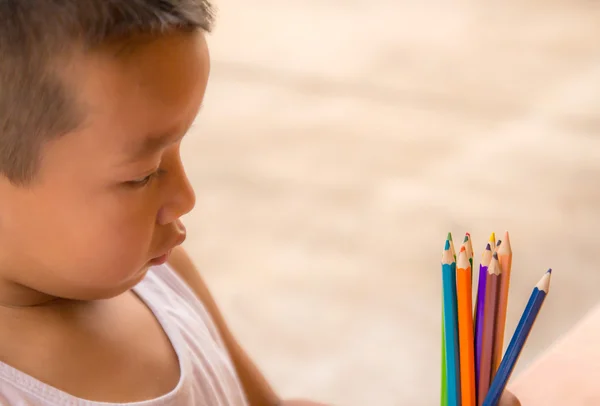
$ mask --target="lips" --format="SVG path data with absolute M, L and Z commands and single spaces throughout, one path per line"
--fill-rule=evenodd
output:
M 158 251 L 160 255 L 151 259 L 149 262 L 150 265 L 161 265 L 167 262 L 173 249 L 181 244 L 185 241 L 186 237 L 186 229 L 180 221 L 177 221 L 176 225 L 175 236 L 170 239 L 170 243 L 164 245 L 164 248 Z
M 167 262 L 169 258 L 172 251 L 173 250 L 169 250 L 167 253 L 159 257 L 157 257 L 148 262 L 152 266 L 156 266 L 161 265 Z

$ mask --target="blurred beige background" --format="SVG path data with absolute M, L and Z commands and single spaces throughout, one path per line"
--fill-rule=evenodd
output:
M 451 230 L 458 241 L 467 230 L 473 234 L 477 259 L 490 232 L 510 230 L 514 256 L 507 334 L 511 335 L 533 286 L 548 267 L 554 268 L 552 290 L 519 364 L 518 373 L 580 319 L 598 301 L 597 232 L 600 226 L 600 3 L 591 1 L 508 1 L 504 2 L 364 0 L 220 0 L 217 27 L 209 40 L 213 59 L 212 75 L 203 111 L 184 145 L 187 168 L 198 195 L 197 209 L 188 217 L 189 237 L 186 246 L 202 270 L 234 332 L 283 396 L 304 396 L 345 406 L 430 405 L 438 403 L 440 352 L 440 255 L 446 233 Z

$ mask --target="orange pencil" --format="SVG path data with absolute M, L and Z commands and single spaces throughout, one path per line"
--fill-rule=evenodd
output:
M 512 261 L 512 253 L 508 231 L 504 233 L 504 238 L 497 251 L 499 263 L 502 272 L 502 276 L 499 289 L 498 300 L 497 323 L 494 343 L 492 377 L 497 370 L 502 360 L 503 350 L 503 345 L 508 303 L 508 298 Z
M 472 271 L 465 245 L 463 244 L 459 253 L 456 273 L 457 283 L 457 301 L 458 315 L 459 337 L 460 371 L 461 397 L 462 399 L 461 406 L 476 406 L 475 374 L 474 365 L 474 337 L 472 313 L 472 290 L 471 285 Z

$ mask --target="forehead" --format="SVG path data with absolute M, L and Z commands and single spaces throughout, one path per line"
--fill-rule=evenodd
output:
M 139 154 L 152 147 L 159 147 L 165 142 L 182 136 L 194 119 L 202 102 L 209 74 L 209 57 L 203 33 L 174 33 L 149 41 L 145 41 L 125 54 L 119 52 L 116 44 L 83 57 L 74 68 L 74 76 L 66 80 L 73 88 L 85 116 L 85 123 L 78 132 L 77 137 L 69 137 L 80 155 L 86 152 L 96 155 L 107 154 L 109 161 L 122 161 L 135 154 Z

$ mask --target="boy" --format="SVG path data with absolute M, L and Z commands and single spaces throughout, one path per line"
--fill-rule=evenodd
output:
M 185 229 L 179 218 L 194 208 L 195 195 L 186 177 L 179 154 L 181 141 L 200 109 L 209 75 L 209 56 L 203 32 L 210 29 L 212 14 L 208 0 L 0 0 L 0 405 L 104 405 L 111 404 L 199 406 L 278 405 L 317 405 L 306 401 L 281 401 L 232 336 L 194 265 L 179 246 L 185 240 Z

